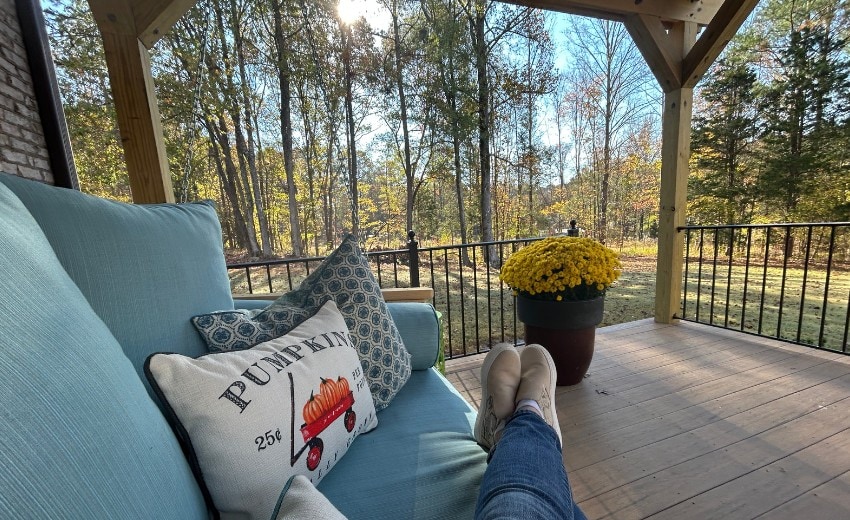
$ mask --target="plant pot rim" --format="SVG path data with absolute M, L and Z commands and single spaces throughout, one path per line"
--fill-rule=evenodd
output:
M 564 300 L 560 301 L 546 300 L 538 300 L 519 294 L 516 297 L 516 307 L 518 319 L 528 325 L 545 328 L 570 330 L 594 327 L 602 321 L 604 309 L 604 295 L 588 300 Z

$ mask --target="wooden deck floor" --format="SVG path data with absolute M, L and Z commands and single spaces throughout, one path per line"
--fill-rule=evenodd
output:
M 590 519 L 720 519 L 850 519 L 850 358 L 696 324 L 659 325 L 648 319 L 598 330 L 594 360 L 585 381 L 573 387 L 559 387 L 556 400 L 564 442 L 564 459 L 576 499 Z M 483 355 L 447 362 L 447 378 L 477 407 L 480 397 L 479 371 Z

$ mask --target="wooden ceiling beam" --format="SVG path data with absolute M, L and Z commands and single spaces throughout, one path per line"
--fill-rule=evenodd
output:
M 624 23 L 635 43 L 664 92 L 669 92 L 682 86 L 682 73 L 681 58 L 676 56 L 669 35 L 660 18 L 641 14 L 627 16 Z
M 758 0 L 726 0 L 708 25 L 703 31 L 696 43 L 684 59 L 682 68 L 685 87 L 694 87 L 728 44 L 758 3 Z
M 170 31 L 174 24 L 191 8 L 196 4 L 198 0 L 131 0 L 132 9 L 134 16 L 137 36 L 149 50 L 163 35 Z
M 567 13 L 619 21 L 624 21 L 627 16 L 638 14 L 657 17 L 664 21 L 692 22 L 702 25 L 709 24 L 724 0 L 508 0 L 509 3 Z

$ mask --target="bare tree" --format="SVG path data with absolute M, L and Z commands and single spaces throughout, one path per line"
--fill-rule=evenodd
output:
M 598 119 L 601 145 L 592 167 L 600 173 L 597 237 L 604 244 L 607 234 L 610 177 L 615 167 L 615 155 L 625 140 L 624 130 L 630 125 L 639 123 L 647 106 L 655 100 L 646 86 L 652 83 L 649 71 L 637 48 L 631 43 L 629 34 L 622 23 L 595 19 L 574 19 L 568 31 L 568 36 L 576 47 L 575 58 L 580 77 L 587 81 L 584 89 L 593 105 Z

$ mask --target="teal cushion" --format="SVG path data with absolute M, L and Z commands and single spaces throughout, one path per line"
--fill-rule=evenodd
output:
M 129 518 L 186 519 L 207 517 L 205 502 L 172 432 L 140 382 L 117 342 L 63 269 L 43 233 L 19 200 L 0 184 L 0 306 L 0 376 L 5 394 L 0 412 L 0 518 Z
M 378 413 L 379 427 L 367 434 L 360 436 L 337 465 L 317 487 L 348 519 L 393 520 L 433 519 L 437 518 L 472 519 L 480 482 L 486 467 L 486 455 L 473 438 L 472 431 L 476 413 L 446 380 L 434 369 L 413 372 L 408 382 L 386 409 Z
M 394 302 L 386 304 L 399 331 L 405 346 L 411 357 L 411 365 L 413 370 L 421 370 L 429 368 L 435 365 L 439 352 L 439 341 L 440 327 L 435 310 L 431 304 L 407 302 Z
M 233 309 L 233 304 L 224 259 L 220 225 L 214 208 L 205 203 L 174 205 L 133 205 L 102 199 L 71 190 L 49 186 L 0 173 L 0 180 L 18 196 L 39 224 L 63 266 L 118 341 L 142 378 L 144 361 L 151 353 L 166 350 L 194 357 L 206 352 L 205 345 L 190 323 L 191 316 L 216 310 Z
M 355 343 L 377 410 L 385 408 L 408 379 L 411 370 L 410 355 L 388 310 L 379 286 L 371 270 L 367 259 L 360 251 L 355 237 L 349 234 L 331 255 L 302 282 L 298 289 L 285 294 L 257 315 L 240 312 L 217 312 L 195 317 L 192 321 L 213 352 L 247 348 L 287 333 L 310 316 L 328 300 L 333 300 L 344 317 Z

